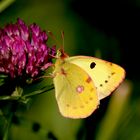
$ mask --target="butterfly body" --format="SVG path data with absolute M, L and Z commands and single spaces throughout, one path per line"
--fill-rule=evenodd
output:
M 85 56 L 76 56 L 70 57 L 64 53 L 62 51 L 59 56 L 55 63 L 55 68 L 53 74 L 54 74 L 54 78 L 55 94 L 59 109 L 62 115 L 66 117 L 73 118 L 85 118 L 92 114 L 96 109 L 99 105 L 100 99 L 102 99 L 109 95 L 123 80 L 125 76 L 125 72 L 124 69 L 117 65 L 97 58 Z

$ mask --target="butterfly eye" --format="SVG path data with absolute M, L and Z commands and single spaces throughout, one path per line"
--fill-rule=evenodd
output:
M 96 63 L 94 62 L 93 61 L 90 65 L 90 68 L 93 69 L 95 67 Z

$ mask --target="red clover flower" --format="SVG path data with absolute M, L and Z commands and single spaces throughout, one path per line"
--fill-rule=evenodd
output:
M 39 26 L 35 24 L 30 24 L 32 25 L 28 26 L 20 19 L 19 18 L 15 24 L 9 24 L 4 27 L 5 28 L 0 28 L 0 74 L 4 74 L 8 75 L 12 78 L 15 78 L 19 76 L 27 76 L 33 78 L 37 76 L 41 73 L 41 71 L 45 70 L 50 66 L 52 65 L 52 59 L 56 52 L 54 47 L 50 48 L 49 48 L 47 44 L 46 44 L 48 37 L 45 31 L 42 31 Z

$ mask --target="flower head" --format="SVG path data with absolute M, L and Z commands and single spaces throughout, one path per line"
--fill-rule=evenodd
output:
M 55 48 L 49 48 L 46 42 L 48 38 L 46 32 L 41 30 L 39 26 L 35 24 L 28 26 L 20 19 L 19 18 L 15 24 L 9 24 L 4 27 L 5 28 L 0 29 L 0 73 L 9 75 L 11 78 L 15 78 L 15 77 L 27 75 L 28 77 L 32 77 L 32 78 L 38 75 L 39 75 L 42 70 L 46 70 L 52 63 L 52 56 L 55 55 Z

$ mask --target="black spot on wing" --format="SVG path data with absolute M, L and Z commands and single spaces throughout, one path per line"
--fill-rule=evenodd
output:
M 111 72 L 109 76 L 108 74 L 108 78 L 103 82 L 107 84 L 110 80 L 116 73 L 115 72 Z M 102 87 L 103 87 L 103 86 L 102 82 L 99 86 Z
M 100 84 L 100 87 L 104 86 L 102 85 L 104 84 Z
M 94 63 L 93 61 L 90 65 L 90 68 L 93 69 L 96 65 L 95 61 Z

